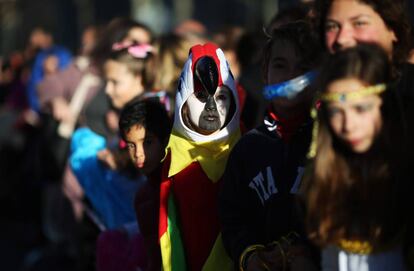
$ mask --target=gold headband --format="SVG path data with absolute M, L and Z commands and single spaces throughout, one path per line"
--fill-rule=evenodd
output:
M 343 102 L 355 100 L 366 96 L 375 94 L 379 94 L 386 90 L 386 85 L 384 84 L 379 84 L 377 85 L 371 86 L 361 89 L 357 91 L 347 93 L 341 92 L 343 93 L 328 93 L 322 94 L 320 98 L 324 102 Z
M 386 90 L 386 84 L 376 84 L 378 85 L 371 86 L 361 89 L 357 91 L 347 93 L 341 92 L 343 93 L 325 93 L 320 96 L 320 101 L 325 102 L 343 102 L 355 100 L 366 96 L 375 94 L 379 94 Z M 317 148 L 317 138 L 318 134 L 319 124 L 317 117 L 317 107 L 315 104 L 311 111 L 311 116 L 314 121 L 313 129 L 312 134 L 312 140 L 307 156 L 310 159 L 314 158 L 316 154 Z

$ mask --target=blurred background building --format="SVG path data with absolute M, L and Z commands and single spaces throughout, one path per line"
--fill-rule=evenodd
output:
M 252 29 L 263 25 L 280 9 L 295 3 L 300 0 L 213 0 L 206 1 L 202 0 L 0 0 L 0 56 L 8 55 L 14 50 L 24 48 L 31 30 L 36 26 L 45 26 L 52 30 L 57 43 L 64 45 L 74 51 L 77 47 L 79 35 L 85 27 L 92 24 L 104 24 L 116 16 L 129 16 L 150 26 L 153 31 L 158 34 L 166 32 L 182 21 L 188 19 L 195 19 L 201 22 L 212 32 L 223 25 L 236 25 Z

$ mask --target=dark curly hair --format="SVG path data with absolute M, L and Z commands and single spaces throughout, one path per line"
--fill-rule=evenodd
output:
M 119 128 L 121 136 L 125 141 L 125 134 L 130 130 L 132 126 L 137 125 L 144 127 L 146 131 L 150 132 L 156 136 L 161 142 L 166 142 L 168 138 L 171 131 L 172 122 L 166 110 L 163 105 L 159 102 L 151 99 L 144 99 L 137 97 L 132 100 L 125 105 L 120 114 L 119 123 Z

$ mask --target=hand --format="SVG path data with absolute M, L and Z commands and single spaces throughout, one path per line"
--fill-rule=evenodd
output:
M 291 271 L 302 271 L 304 270 L 309 271 L 314 271 L 318 270 L 317 265 L 316 267 L 314 259 L 312 259 L 312 255 L 308 247 L 307 246 L 298 244 L 299 245 L 290 246 L 290 247 L 287 254 L 288 255 L 288 259 L 289 265 Z
M 45 75 L 56 73 L 58 70 L 59 59 L 54 55 L 50 55 L 46 57 L 43 63 L 43 70 Z
M 115 157 L 111 151 L 107 149 L 105 149 L 103 150 L 98 152 L 97 155 L 98 160 L 99 160 L 105 165 L 112 170 L 117 170 L 118 168 Z
M 64 98 L 60 97 L 56 97 L 51 101 L 52 113 L 54 119 L 58 121 L 60 121 L 69 122 L 73 120 L 72 114 L 68 103 Z
M 284 257 L 281 252 L 279 248 L 276 246 L 270 250 L 264 250 L 256 251 L 251 254 L 247 260 L 247 266 L 246 271 L 278 271 L 282 271 L 284 267 Z
M 109 130 L 113 132 L 117 132 L 118 130 L 118 126 L 119 118 L 118 114 L 114 111 L 113 110 L 109 110 L 106 114 L 105 119 L 106 117 L 106 123 Z
M 289 270 L 292 271 L 315 271 L 319 270 L 312 259 L 309 258 L 305 256 L 296 256 L 289 265 Z

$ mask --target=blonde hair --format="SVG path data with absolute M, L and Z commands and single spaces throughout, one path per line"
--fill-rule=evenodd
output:
M 157 73 L 155 77 L 154 88 L 158 90 L 164 90 L 171 94 L 174 96 L 178 85 L 178 82 L 182 68 L 187 60 L 191 43 L 183 37 L 178 36 L 174 34 L 171 34 L 161 37 L 156 41 L 155 46 L 158 48 L 156 57 L 157 69 Z

